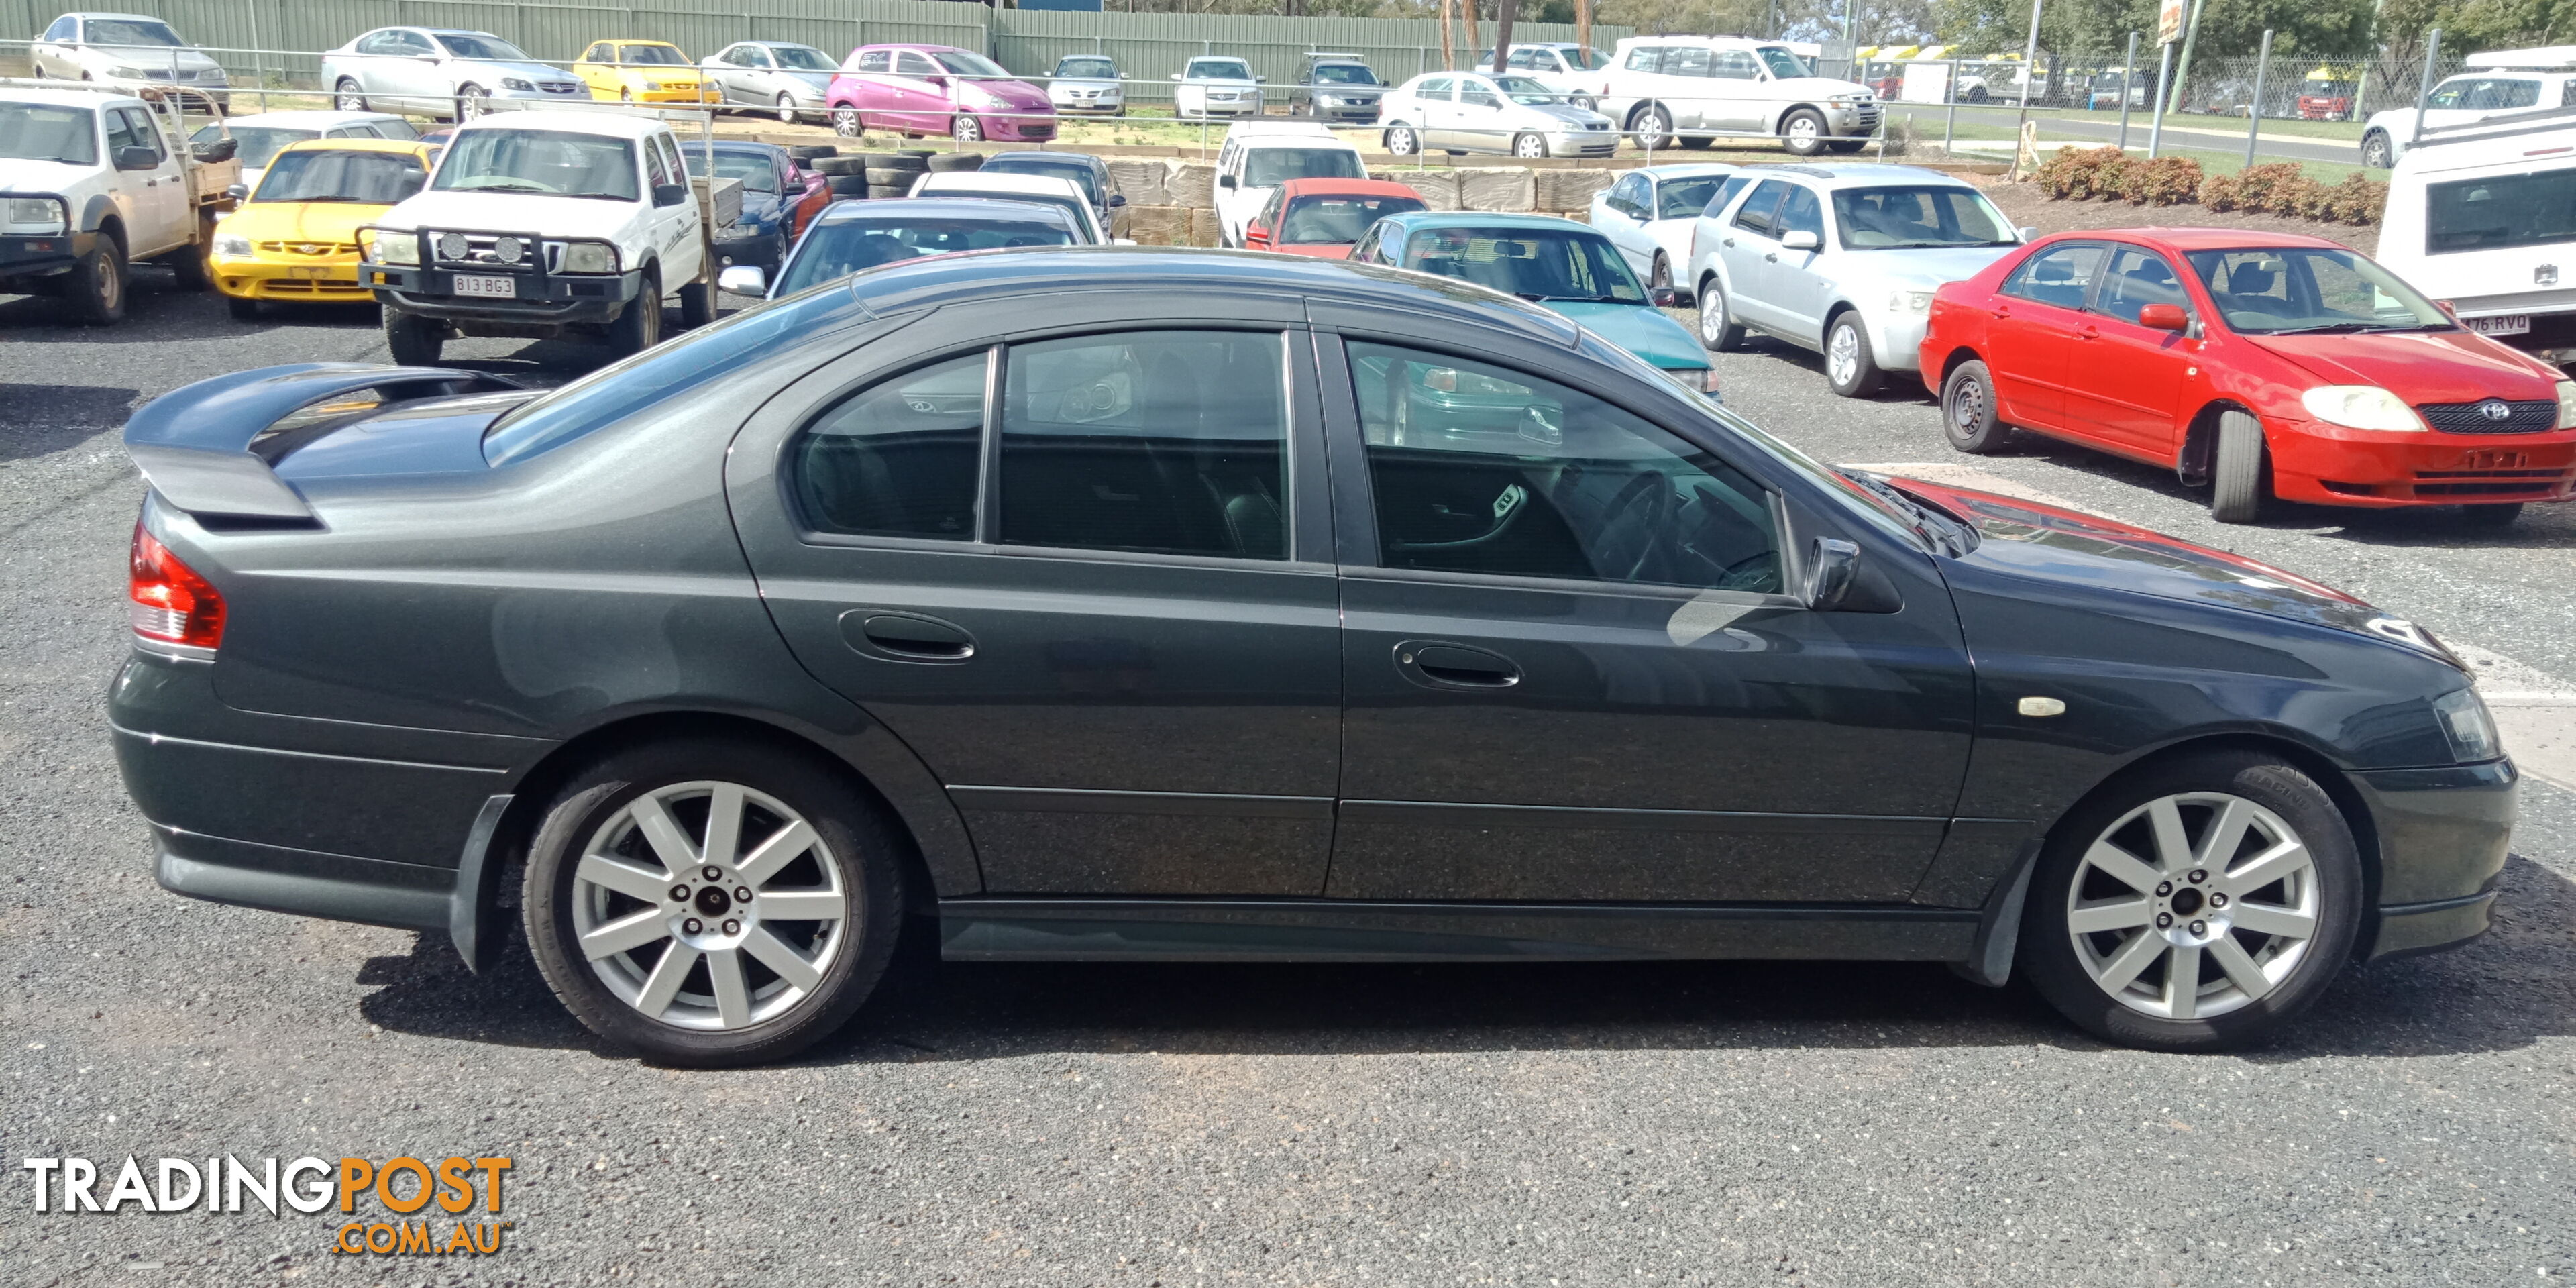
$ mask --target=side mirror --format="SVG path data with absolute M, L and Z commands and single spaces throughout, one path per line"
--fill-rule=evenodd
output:
M 2015 229 L 2018 239 L 2026 243 L 2035 239 L 2041 234 L 2035 226 L 2021 226 Z
M 1649 300 L 1653 306 L 1661 308 L 1678 307 L 1680 297 L 1677 288 L 1666 286 L 1648 287 Z
M 1236 189 L 1239 185 L 1235 176 L 1229 174 L 1218 176 L 1217 185 L 1222 188 L 1229 189 Z
M 1127 199 L 1124 194 L 1111 194 L 1106 201 L 1106 207 L 1113 209 L 1123 207 L 1128 204 Z
M 114 158 L 115 169 L 129 171 L 151 170 L 157 166 L 160 158 L 152 147 L 138 145 L 130 145 L 117 149 Z
M 1815 611 L 1830 611 L 1839 607 L 1850 591 L 1859 567 L 1860 553 L 1857 546 L 1848 540 L 1819 537 L 1812 542 L 1805 572 L 1805 583 L 1802 596 L 1808 609 Z
M 719 274 L 718 285 L 720 290 L 742 295 L 757 296 L 766 294 L 767 286 L 764 270 L 758 266 L 739 265 L 722 268 Z
M 236 202 L 245 200 L 249 194 L 249 189 L 246 184 L 236 183 L 227 186 L 224 193 Z
M 2168 303 L 2154 303 L 2143 306 L 2138 321 L 2141 326 L 2159 331 L 2180 332 L 2187 330 L 2189 323 L 2188 315 L 2180 305 Z
M 1820 246 L 1820 239 L 1815 232 L 1804 230 L 1796 230 L 1784 234 L 1780 241 L 1784 249 L 1796 251 L 1814 251 Z
M 1256 84 L 1267 84 L 1267 78 L 1258 76 L 1255 78 Z
M 691 190 L 687 185 L 677 184 L 661 184 L 652 189 L 653 203 L 657 206 L 670 206 L 683 204 L 689 200 Z
M 2450 300 L 2434 300 L 2434 304 L 2443 314 L 2454 322 L 2458 322 L 2458 317 L 2455 302 Z
M 1256 223 L 1246 229 L 1245 239 L 1248 245 L 1268 245 L 1271 240 L 1271 232 L 1267 226 Z

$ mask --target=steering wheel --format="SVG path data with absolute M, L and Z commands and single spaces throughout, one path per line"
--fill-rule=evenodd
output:
M 1618 580 L 1639 580 L 1649 558 L 1657 549 L 1657 538 L 1669 529 L 1674 495 L 1662 474 L 1647 469 L 1621 488 L 1604 509 L 1601 524 L 1603 530 L 1609 530 L 1638 506 L 1647 506 L 1650 512 L 1644 515 L 1644 530 L 1651 534 L 1625 568 L 1602 568 L 1599 575 Z

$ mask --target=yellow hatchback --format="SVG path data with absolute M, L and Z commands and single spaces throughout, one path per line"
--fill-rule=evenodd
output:
M 255 320 L 264 301 L 372 303 L 375 296 L 359 282 L 356 228 L 375 222 L 390 207 L 421 190 L 440 150 L 434 145 L 409 140 L 327 139 L 294 143 L 276 153 L 248 197 L 216 226 L 210 257 L 215 280 L 236 319 Z
M 603 40 L 589 47 L 580 59 L 571 65 L 571 71 L 589 86 L 594 99 L 643 103 L 721 104 L 724 95 L 678 47 L 665 41 Z

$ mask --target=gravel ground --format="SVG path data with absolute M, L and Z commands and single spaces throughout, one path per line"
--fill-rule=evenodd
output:
M 781 1069 L 712 1073 L 655 1070 L 596 1051 L 520 959 L 484 979 L 465 975 L 442 938 L 189 903 L 153 885 L 146 834 L 116 781 L 99 700 L 124 647 L 121 563 L 140 490 L 112 432 L 132 403 L 209 374 L 289 360 L 384 357 L 365 321 L 323 311 L 237 325 L 211 299 L 156 295 L 147 287 L 128 326 L 98 333 L 53 328 L 38 302 L 0 300 L 0 782 L 0 960 L 0 1137 L 12 1157 L 511 1155 L 505 1249 L 494 1258 L 335 1258 L 336 1215 L 33 1214 L 19 1188 L 0 1219 L 0 1283 L 1281 1283 L 2496 1284 L 2576 1273 L 2575 1056 L 2576 799 L 2532 783 L 2496 934 L 2460 952 L 2353 971 L 2282 1045 L 2254 1054 L 2185 1058 L 2101 1047 L 2017 989 L 1983 991 L 1929 966 L 1730 964 L 1438 967 L 968 966 L 916 976 L 807 1059 Z M 2503 536 L 2461 537 L 2437 518 L 2306 512 L 2260 528 L 2223 529 L 2154 472 L 2074 451 L 2041 448 L 1976 464 L 2004 480 L 2311 573 L 2552 675 L 2576 676 L 2568 566 L 2576 516 L 2538 514 Z M 1761 346 L 1721 360 L 1735 406 L 1831 461 L 1954 464 L 1922 399 L 1832 400 L 1809 359 Z M 597 362 L 590 349 L 484 340 L 458 349 L 556 379 Z

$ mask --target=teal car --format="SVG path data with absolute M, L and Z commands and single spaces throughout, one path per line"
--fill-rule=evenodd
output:
M 1354 247 L 1350 259 L 1459 279 L 1538 303 L 1655 366 L 1684 387 L 1716 398 L 1719 388 L 1707 352 L 1690 331 L 1661 310 L 1672 302 L 1670 290 L 1644 286 L 1606 235 L 1583 224 L 1551 216 L 1473 212 L 1422 212 L 1381 218 Z

